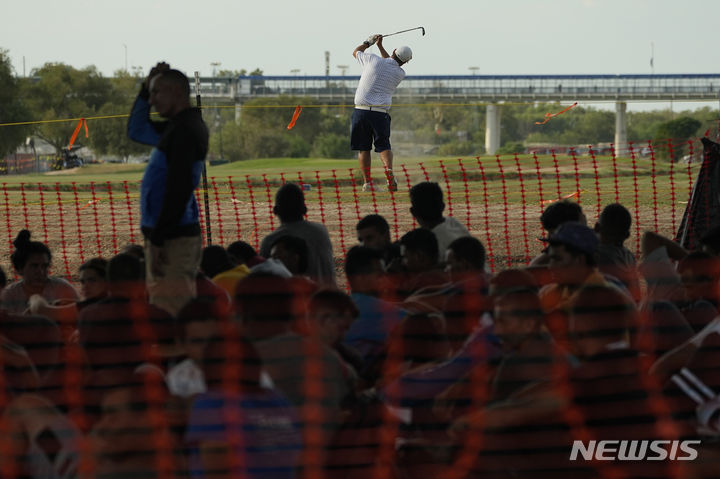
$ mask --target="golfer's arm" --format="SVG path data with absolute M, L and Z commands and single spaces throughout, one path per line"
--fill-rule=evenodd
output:
M 363 43 L 358 46 L 357 46 L 353 52 L 353 57 L 356 57 L 357 52 L 364 52 L 368 47 L 369 49 L 369 45 Z
M 376 43 L 377 45 L 382 58 L 389 58 L 390 56 L 385 49 L 381 43 L 379 41 Z

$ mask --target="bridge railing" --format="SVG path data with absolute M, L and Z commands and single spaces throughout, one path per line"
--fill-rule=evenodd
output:
M 484 101 L 499 101 L 505 99 L 530 100 L 602 100 L 610 98 L 621 100 L 644 99 L 670 100 L 677 99 L 700 100 L 713 100 L 719 98 L 720 86 L 720 74 L 664 75 L 520 75 L 506 76 L 480 75 L 408 76 L 399 86 L 396 97 L 406 99 L 415 97 L 442 99 L 460 97 Z M 201 77 L 200 92 L 207 97 L 243 101 L 256 97 L 273 97 L 281 95 L 308 96 L 319 98 L 348 98 L 353 96 L 360 76 L 307 76 L 247 76 L 231 78 Z

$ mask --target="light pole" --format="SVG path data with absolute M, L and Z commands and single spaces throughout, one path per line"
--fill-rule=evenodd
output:
M 650 63 L 651 71 L 651 75 L 654 75 L 654 42 L 651 42 L 651 54 Z
M 124 50 L 124 61 L 125 59 L 124 66 L 124 70 L 127 74 L 128 70 L 127 51 L 127 46 L 124 42 L 123 44 Z
M 222 162 L 223 156 L 223 149 L 222 134 L 221 119 L 219 109 L 216 104 L 215 113 L 215 127 L 219 134 L 219 147 L 220 159 Z M 222 64 L 218 60 L 210 63 L 212 67 L 212 84 L 211 89 L 215 92 L 215 80 L 217 73 L 217 68 Z
M 340 68 L 341 76 L 345 77 L 346 73 L 346 72 L 349 67 L 348 65 L 338 65 L 336 66 L 339 70 Z M 342 93 L 345 94 L 345 91 L 347 87 L 346 83 L 344 78 L 343 78 L 342 83 Z M 344 112 L 344 108 L 341 104 L 340 111 L 341 116 Z
M 221 65 L 221 62 L 217 61 L 213 62 L 212 62 L 209 64 L 213 67 L 212 74 L 213 79 L 212 80 L 212 88 L 214 91 L 215 87 L 215 83 L 216 71 L 217 67 Z
M 349 67 L 348 65 L 337 65 L 337 68 L 340 69 L 342 78 L 343 77 L 345 77 L 346 73 L 346 72 Z M 346 87 L 346 83 L 344 79 L 342 81 L 343 93 Z
M 473 77 L 476 77 L 478 72 L 479 68 L 478 66 L 471 66 L 467 68 L 472 72 Z M 478 79 L 474 78 L 473 85 L 473 87 L 477 88 L 477 80 Z
M 650 82 L 651 90 L 653 90 L 655 86 L 654 71 L 654 42 L 651 42 L 651 50 L 650 63 L 651 73 Z
M 291 69 L 290 71 L 291 75 L 292 73 L 296 78 L 301 69 L 296 68 L 295 69 Z M 292 85 L 292 89 L 293 91 L 296 87 L 296 80 L 293 80 Z
M 473 119 L 473 127 L 475 131 L 479 131 L 479 115 L 477 103 L 473 109 L 472 117 Z M 478 66 L 471 66 L 467 68 L 472 72 L 473 77 L 476 77 L 478 72 L 479 68 Z M 477 82 L 477 78 L 474 78 L 473 87 L 477 89 L 478 87 Z
M 220 163 L 224 162 L 223 142 L 222 133 L 221 117 L 218 109 L 216 109 L 215 124 L 216 130 L 218 131 L 219 139 L 219 147 Z

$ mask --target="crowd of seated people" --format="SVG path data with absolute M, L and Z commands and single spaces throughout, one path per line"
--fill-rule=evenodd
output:
M 547 248 L 525 267 L 489 272 L 484 245 L 452 217 L 445 217 L 442 191 L 436 183 L 422 182 L 411 189 L 412 213 L 420 226 L 392 240 L 386 219 L 374 213 L 357 222 L 358 243 L 347 250 L 338 273 L 326 227 L 304 220 L 307 209 L 301 188 L 289 182 L 277 191 L 274 210 L 281 226 L 262 240 L 259 252 L 243 241 L 205 247 L 197 277 L 197 296 L 174 315 L 148 302 L 142 248 L 130 244 L 112 258 L 91 258 L 79 267 L 77 285 L 51 275 L 52 251 L 24 230 L 17 235 L 11 259 L 15 275 L 0 276 L 0 478 L 42 478 L 197 477 L 210 478 L 425 478 L 720 477 L 720 289 L 720 234 L 714 229 L 702 238 L 703 251 L 689 251 L 652 231 L 644 234 L 639 258 L 625 246 L 633 220 L 621 204 L 608 204 L 591 229 L 579 204 L 566 200 L 548 206 L 542 217 Z M 604 453 L 626 455 L 632 460 L 571 459 L 579 441 L 584 451 L 605 440 Z M 672 461 L 689 450 L 697 453 L 695 461 Z M 629 452 L 614 441 L 638 441 Z M 347 291 L 337 287 L 338 274 L 345 274 Z

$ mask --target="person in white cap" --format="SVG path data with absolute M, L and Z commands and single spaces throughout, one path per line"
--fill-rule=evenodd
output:
M 388 187 L 389 191 L 397 191 L 397 184 L 393 172 L 393 155 L 390 143 L 390 127 L 391 121 L 389 110 L 396 87 L 405 77 L 405 71 L 400 67 L 412 58 L 412 51 L 408 46 L 396 48 L 390 56 L 382 44 L 382 35 L 375 34 L 354 49 L 353 54 L 362 68 L 362 72 L 354 100 L 355 107 L 352 118 L 351 139 L 351 148 L 358 151 L 358 158 L 364 180 L 363 191 L 371 191 L 375 189 L 371 174 L 371 151 L 373 144 L 385 167 Z M 375 43 L 377 44 L 381 57 L 365 51 Z

